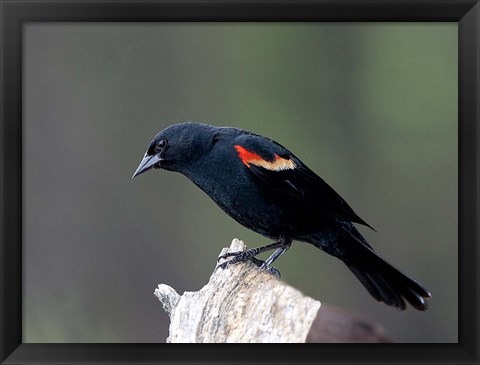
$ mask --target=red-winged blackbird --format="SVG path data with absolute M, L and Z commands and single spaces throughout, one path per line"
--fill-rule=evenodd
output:
M 160 168 L 182 173 L 213 199 L 227 214 L 246 227 L 275 241 L 271 245 L 250 249 L 241 253 L 227 254 L 232 258 L 223 265 L 249 260 L 263 263 L 262 267 L 270 270 L 273 262 L 290 247 L 292 240 L 308 242 L 343 261 L 375 299 L 402 310 L 406 308 L 405 300 L 418 310 L 428 309 L 425 299 L 431 296 L 427 289 L 394 267 L 378 255 L 356 229 L 352 222 L 371 227 L 355 213 L 349 205 L 325 182 L 288 150 L 273 140 L 238 128 L 220 127 L 190 122 L 170 126 L 156 135 L 149 145 L 144 157 L 133 177 L 153 168 Z M 275 249 L 274 253 L 264 262 L 255 258 L 259 253 Z

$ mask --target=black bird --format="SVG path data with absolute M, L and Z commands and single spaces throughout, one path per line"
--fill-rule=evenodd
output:
M 247 260 L 263 263 L 262 267 L 270 270 L 273 262 L 290 247 L 292 240 L 308 242 L 343 261 L 376 300 L 402 310 L 406 308 L 405 300 L 418 310 L 427 310 L 426 298 L 432 296 L 427 289 L 379 256 L 356 229 L 353 222 L 372 228 L 359 217 L 339 194 L 287 149 L 273 140 L 238 128 L 218 127 L 199 123 L 189 122 L 170 126 L 156 135 L 149 145 L 144 157 L 132 178 L 153 168 L 160 168 L 182 173 L 201 189 L 230 216 L 244 226 L 275 241 L 269 245 L 227 255 L 233 257 L 221 266 Z M 255 258 L 259 253 L 275 249 L 274 253 L 264 262 Z

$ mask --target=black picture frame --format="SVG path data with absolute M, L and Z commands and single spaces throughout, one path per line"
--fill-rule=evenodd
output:
M 45 1 L 1 0 L 1 114 L 0 199 L 1 203 L 0 240 L 1 249 L 0 286 L 0 364 L 106 363 L 132 363 L 233 362 L 256 363 L 264 362 L 367 363 L 450 363 L 479 364 L 479 229 L 479 91 L 480 69 L 480 0 L 382 0 L 296 1 L 292 0 L 252 1 L 207 0 L 188 1 L 104 1 Z M 458 22 L 459 48 L 459 307 L 459 344 L 399 344 L 365 345 L 344 344 L 278 345 L 249 346 L 245 345 L 215 345 L 209 346 L 150 344 L 44 344 L 22 343 L 22 35 L 23 25 L 28 22 L 133 22 L 199 21 L 374 21 L 439 21 Z

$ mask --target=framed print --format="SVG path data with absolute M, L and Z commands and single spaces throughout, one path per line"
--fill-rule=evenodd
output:
M 263 362 L 272 361 L 338 363 L 375 362 L 420 363 L 427 362 L 478 363 L 478 239 L 479 38 L 480 6 L 477 1 L 310 1 L 187 1 L 1 1 L 2 42 L 1 152 L 1 324 L 0 363 L 76 363 Z M 222 202 L 223 192 L 212 194 L 220 209 L 196 187 L 211 193 L 197 177 L 186 174 L 195 184 L 179 174 L 158 170 L 142 175 L 149 152 L 173 146 L 172 140 L 150 141 L 167 126 L 187 121 L 242 128 L 279 142 L 290 150 L 282 150 L 269 139 L 261 140 L 276 152 L 270 160 L 236 145 L 245 172 L 260 167 L 262 183 L 271 179 L 267 172 L 284 173 L 304 163 L 337 191 L 354 209 L 353 222 L 369 224 L 357 229 L 380 255 L 431 291 L 427 312 L 421 304 L 402 312 L 374 300 L 376 290 L 357 274 L 311 245 L 297 242 L 274 264 L 284 282 L 316 300 L 358 313 L 381 325 L 391 344 L 267 344 L 242 348 L 228 343 L 205 346 L 166 344 L 169 321 L 153 292 L 158 284 L 169 284 L 179 292 L 199 290 L 212 274 L 219 251 L 237 236 L 251 248 L 271 243 L 269 239 L 247 229 L 251 220 L 240 225 L 231 218 L 240 205 Z M 224 161 L 222 171 L 214 170 L 238 187 L 237 174 L 226 176 L 236 164 Z M 299 175 L 273 189 L 289 189 L 289 198 L 298 192 Z M 256 185 L 242 191 L 242 196 L 250 197 Z M 263 225 L 255 231 L 270 237 Z M 256 194 L 253 200 L 260 204 L 264 196 Z M 280 219 L 278 214 L 270 214 L 268 220 Z M 386 304 L 403 308 L 396 300 Z M 309 220 L 305 214 L 297 226 Z

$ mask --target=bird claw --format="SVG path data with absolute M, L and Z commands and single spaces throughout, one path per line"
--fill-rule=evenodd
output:
M 239 251 L 235 252 L 228 252 L 222 255 L 221 255 L 217 258 L 217 262 L 221 261 L 220 260 L 235 256 L 236 256 L 244 252 L 245 251 Z
M 218 257 L 217 262 L 221 260 L 221 259 L 225 259 L 229 257 L 233 257 L 231 259 L 223 263 L 222 264 L 222 265 L 226 263 L 227 262 L 232 264 L 234 263 L 241 262 L 249 260 L 251 260 L 257 253 L 256 249 L 249 249 L 245 251 L 229 252 L 228 252 Z
M 223 255 L 219 256 L 217 262 L 222 259 L 229 258 L 227 257 L 232 257 L 231 259 L 220 264 L 216 267 L 222 267 L 220 268 L 225 269 L 228 265 L 238 263 L 236 262 L 241 262 L 249 260 L 253 257 L 251 255 L 248 251 L 243 251 L 231 253 L 227 253 Z
M 279 270 L 274 267 L 268 267 L 264 261 L 260 268 L 263 269 L 270 274 L 274 276 L 278 279 L 280 280 L 281 279 L 281 275 L 279 271 Z
M 234 260 L 232 259 L 230 260 L 229 260 L 219 264 L 218 263 L 216 268 L 226 269 L 229 265 L 235 263 L 239 261 L 231 262 Z

